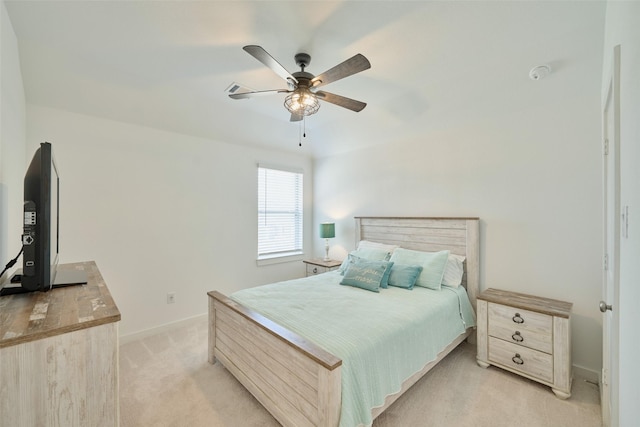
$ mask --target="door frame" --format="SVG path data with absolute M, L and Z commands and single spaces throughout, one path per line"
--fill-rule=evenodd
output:
M 619 373 L 618 369 L 619 333 L 619 311 L 620 243 L 620 217 L 621 213 L 620 200 L 620 44 L 613 48 L 610 71 L 606 79 L 606 90 L 604 94 L 602 107 L 603 159 L 603 263 L 602 297 L 604 301 L 612 306 L 612 310 L 606 311 L 603 315 L 603 364 L 600 382 L 602 417 L 604 427 L 618 426 L 619 414 Z M 610 179 L 614 179 L 610 195 Z

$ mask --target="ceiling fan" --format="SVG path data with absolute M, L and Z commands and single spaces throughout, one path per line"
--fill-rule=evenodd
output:
M 288 88 L 271 90 L 235 92 L 241 89 L 240 85 L 234 84 L 228 90 L 232 99 L 247 99 L 255 96 L 279 93 L 287 93 L 284 104 L 291 115 L 290 121 L 294 122 L 316 113 L 320 106 L 318 99 L 358 112 L 365 108 L 366 103 L 324 91 L 318 90 L 320 87 L 360 72 L 370 68 L 372 64 L 361 54 L 357 54 L 332 68 L 317 76 L 305 71 L 310 62 L 311 58 L 309 54 L 303 53 L 296 54 L 294 58 L 297 65 L 301 67 L 301 71 L 290 73 L 263 48 L 256 45 L 246 45 L 243 49 L 286 81 Z

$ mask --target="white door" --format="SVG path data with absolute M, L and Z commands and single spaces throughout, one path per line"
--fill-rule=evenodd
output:
M 603 313 L 603 362 L 601 396 L 603 423 L 606 427 L 618 425 L 618 340 L 619 320 L 618 305 L 620 226 L 620 210 L 619 143 L 619 79 L 620 47 L 616 46 L 613 53 L 613 63 L 603 110 L 603 188 L 604 210 L 603 214 L 604 228 L 604 267 L 602 297 L 599 308 Z

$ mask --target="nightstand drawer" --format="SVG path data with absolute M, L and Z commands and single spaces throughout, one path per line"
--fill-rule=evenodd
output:
M 306 266 L 306 275 L 307 277 L 328 272 L 330 271 L 337 270 L 342 263 L 343 262 L 335 260 L 313 259 L 303 260 Z
M 512 343 L 538 350 L 551 354 L 553 351 L 553 338 L 552 333 L 553 317 L 548 315 L 494 303 L 488 303 L 488 334 Z
M 311 264 L 307 264 L 306 267 L 306 272 L 307 276 L 309 276 L 324 273 L 331 270 L 329 268 L 321 266 Z
M 493 337 L 489 337 L 489 360 L 504 367 L 521 372 L 549 383 L 553 383 L 553 356 L 549 354 L 534 350 L 515 344 L 498 339 Z

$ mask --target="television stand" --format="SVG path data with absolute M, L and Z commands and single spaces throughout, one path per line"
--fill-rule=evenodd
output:
M 57 270 L 54 282 L 50 289 L 87 284 L 88 280 L 87 272 L 80 270 L 68 270 L 61 269 Z M 0 290 L 0 296 L 20 294 L 32 292 L 38 292 L 28 290 L 19 285 L 21 282 L 22 270 L 18 269 L 15 274 L 10 278 L 10 283 L 17 286 L 6 286 Z
M 121 315 L 95 262 L 90 262 L 59 265 L 59 269 L 70 271 L 85 270 L 90 281 L 84 286 L 70 286 L 51 292 L 34 292 L 27 294 L 3 297 L 1 302 L 0 329 L 0 426 L 102 426 L 115 427 L 119 425 L 118 378 L 119 374 L 118 351 L 118 326 Z

